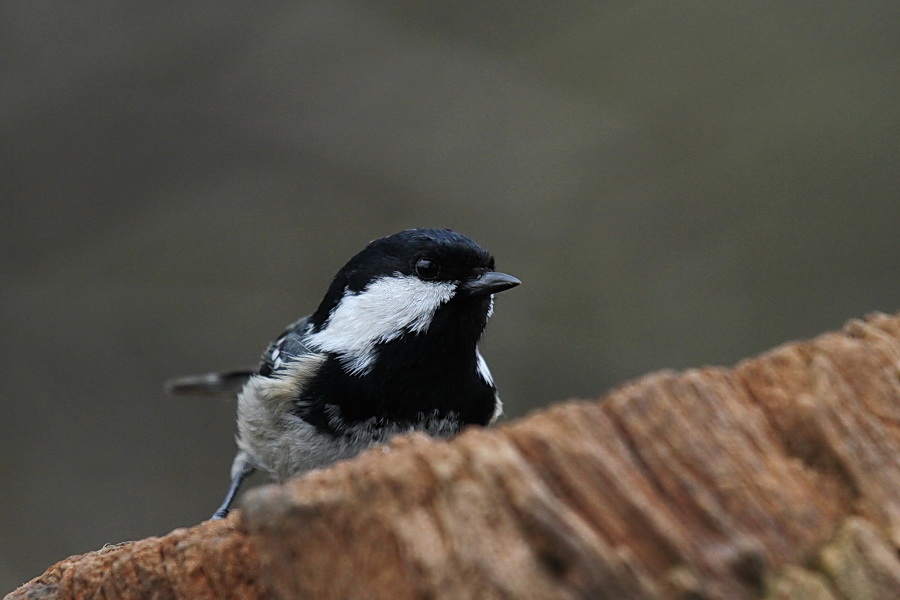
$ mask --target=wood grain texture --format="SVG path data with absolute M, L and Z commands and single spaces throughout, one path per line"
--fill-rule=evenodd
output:
M 171 599 L 182 598 L 217 598 L 222 599 L 267 598 L 266 590 L 262 587 L 256 548 L 248 536 L 234 527 L 235 518 L 206 522 L 192 528 L 178 529 L 162 537 L 153 537 L 106 547 L 97 551 L 70 557 L 54 565 L 43 574 L 8 595 L 6 599 L 27 600 L 58 598 L 102 598 L 127 600 L 145 598 Z
M 11 599 L 127 597 L 196 598 L 559 598 L 900 599 L 900 316 L 874 315 L 810 341 L 788 344 L 733 367 L 655 373 L 619 387 L 597 402 L 566 402 L 495 429 L 469 429 L 450 442 L 412 435 L 333 468 L 249 492 L 243 508 L 229 519 L 64 560 L 7 597 Z

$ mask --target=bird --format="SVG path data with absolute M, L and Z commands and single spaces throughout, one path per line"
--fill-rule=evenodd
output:
M 490 426 L 502 413 L 502 404 L 492 375 L 478 345 L 494 307 L 494 294 L 519 286 L 521 280 L 496 270 L 493 255 L 468 237 L 450 229 L 425 228 L 402 231 L 370 242 L 336 273 L 316 311 L 294 322 L 267 347 L 257 368 L 186 376 L 170 381 L 166 387 L 170 395 L 237 395 L 237 452 L 232 464 L 230 486 L 213 519 L 226 517 L 245 478 L 259 469 L 279 481 L 350 458 L 399 434 L 420 431 L 435 437 L 451 437 L 468 425 Z

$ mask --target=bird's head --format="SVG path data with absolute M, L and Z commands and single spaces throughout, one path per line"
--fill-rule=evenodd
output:
M 494 260 L 491 254 L 468 237 L 447 229 L 413 229 L 377 239 L 356 255 L 337 273 L 319 307 L 312 317 L 309 341 L 316 349 L 337 354 L 348 373 L 360 374 L 368 371 L 377 357 L 378 347 L 407 336 L 423 335 L 429 332 L 455 339 L 474 348 L 492 312 L 494 294 L 520 285 L 518 278 L 494 271 Z

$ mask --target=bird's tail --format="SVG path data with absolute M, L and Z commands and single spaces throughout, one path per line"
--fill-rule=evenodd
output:
M 257 371 L 250 369 L 243 369 L 219 373 L 209 373 L 179 377 L 166 382 L 165 390 L 168 395 L 175 396 L 187 395 L 202 396 L 234 396 L 238 394 L 248 379 Z

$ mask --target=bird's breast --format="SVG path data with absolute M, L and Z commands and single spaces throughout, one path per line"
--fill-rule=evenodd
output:
M 405 363 L 380 356 L 374 368 L 366 374 L 351 375 L 344 370 L 338 357 L 331 356 L 310 380 L 295 403 L 293 412 L 323 432 L 333 435 L 345 435 L 361 424 L 371 429 L 382 427 L 424 430 L 435 435 L 449 435 L 469 424 L 487 425 L 493 416 L 497 401 L 495 389 L 478 370 L 478 363 L 475 357 L 465 365 L 454 364 L 434 365 L 410 360 Z

